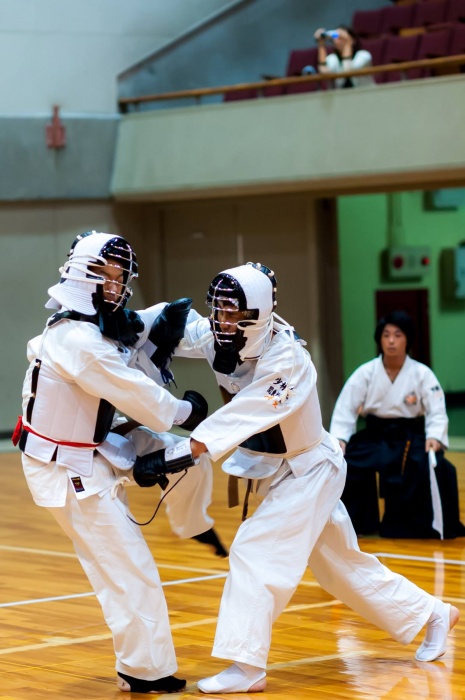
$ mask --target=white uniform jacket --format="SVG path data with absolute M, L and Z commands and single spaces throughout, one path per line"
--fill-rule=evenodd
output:
M 435 375 L 426 365 L 407 357 L 396 379 L 392 382 L 385 370 L 381 355 L 359 367 L 347 380 L 336 402 L 330 426 L 330 433 L 336 437 L 347 442 L 355 431 L 358 416 L 374 415 L 380 418 L 414 418 L 420 416 L 425 416 L 425 426 L 426 438 L 434 438 L 448 448 L 448 420 L 446 412 L 444 393 Z
M 51 507 L 64 505 L 70 478 L 79 499 L 109 489 L 116 478 L 98 452 L 117 468 L 126 469 L 132 467 L 136 454 L 132 442 L 118 435 L 110 434 L 101 444 L 95 430 L 105 402 L 154 431 L 165 431 L 171 428 L 177 412 L 179 401 L 156 383 L 158 370 L 152 365 L 151 376 L 146 376 L 151 364 L 143 348 L 128 348 L 102 335 L 96 325 L 86 322 L 63 319 L 29 342 L 28 357 L 30 364 L 23 386 L 23 423 L 28 431 L 24 454 L 34 459 L 25 461 L 25 474 L 34 499 L 38 505 Z M 31 385 L 36 359 L 41 361 L 34 399 L 31 403 Z M 149 327 L 138 344 L 143 347 Z M 137 368 L 138 363 L 144 363 L 144 372 Z M 155 315 L 165 305 L 157 305 Z
M 356 70 L 371 67 L 372 63 L 372 56 L 367 50 L 359 49 L 352 58 L 344 58 L 340 59 L 336 53 L 331 53 L 327 55 L 325 65 L 319 67 L 319 72 L 323 73 L 327 72 L 332 73 L 342 73 L 346 71 Z M 372 75 L 366 76 L 354 76 L 349 79 L 354 87 L 370 86 L 377 85 Z M 335 84 L 337 88 L 342 88 L 346 80 L 345 76 L 335 80 Z
M 308 472 L 313 464 L 322 460 L 320 444 L 325 436 L 316 388 L 316 371 L 309 354 L 303 347 L 303 341 L 292 338 L 289 331 L 281 330 L 275 334 L 259 360 L 248 360 L 237 366 L 233 374 L 227 375 L 215 372 L 218 384 L 233 396 L 232 400 L 206 419 L 192 432 L 191 437 L 205 444 L 212 458 L 216 461 L 238 445 L 238 449 L 223 464 L 224 471 L 237 476 L 256 479 L 268 477 L 276 473 L 285 460 L 296 477 Z M 186 337 L 176 354 L 187 356 L 205 357 L 212 366 L 215 355 L 213 338 L 202 347 L 195 347 L 195 342 L 210 332 L 208 319 L 201 319 L 187 326 Z

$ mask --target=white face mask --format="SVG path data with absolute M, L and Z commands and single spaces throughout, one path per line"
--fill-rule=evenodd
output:
M 249 264 L 225 270 L 216 277 L 210 286 L 207 303 L 212 309 L 210 320 L 212 331 L 220 348 L 226 350 L 236 350 L 241 360 L 258 358 L 271 340 L 272 334 L 275 287 L 274 273 L 268 274 L 262 271 L 262 265 Z M 228 319 L 220 324 L 220 319 L 226 310 L 229 310 Z M 235 313 L 242 312 L 246 316 L 239 319 L 233 317 Z
M 101 274 L 97 266 L 108 266 L 109 260 L 114 261 L 124 270 L 124 279 L 118 288 L 118 292 L 111 301 L 104 302 L 110 311 L 123 308 L 132 294 L 129 282 L 137 276 L 137 264 L 136 257 L 131 247 L 124 238 L 105 233 L 92 232 L 78 239 L 70 252 L 69 259 L 60 269 L 61 281 L 49 289 L 50 300 L 46 304 L 46 308 L 55 308 L 64 307 L 86 315 L 94 315 L 97 310 L 94 301 L 96 296 L 104 301 L 103 286 L 109 283 L 103 269 Z

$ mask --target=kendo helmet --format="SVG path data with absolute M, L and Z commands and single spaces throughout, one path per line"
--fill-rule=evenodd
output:
M 216 353 L 227 353 L 234 362 L 234 366 L 230 371 L 232 372 L 238 360 L 259 358 L 271 338 L 273 323 L 273 313 L 276 306 L 276 279 L 273 271 L 260 263 L 250 263 L 222 271 L 212 280 L 207 295 L 206 304 L 211 308 L 210 325 L 215 341 Z M 244 318 L 236 323 L 223 320 L 222 315 L 226 311 L 243 311 Z
M 49 308 L 57 308 L 62 306 L 85 315 L 93 315 L 100 310 L 111 312 L 124 308 L 133 293 L 129 283 L 138 276 L 137 271 L 138 267 L 135 253 L 130 244 L 123 237 L 101 232 L 92 231 L 80 235 L 75 239 L 68 254 L 68 261 L 60 268 L 61 278 L 60 282 L 49 289 L 50 301 L 45 305 Z M 103 289 L 106 279 L 98 269 L 107 265 L 112 265 L 123 270 L 122 280 L 118 285 L 118 291 L 114 293 L 112 300 L 104 299 Z

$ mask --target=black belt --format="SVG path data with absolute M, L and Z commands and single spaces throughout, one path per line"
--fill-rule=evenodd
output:
M 382 418 L 372 415 L 366 415 L 366 429 L 370 436 L 377 439 L 406 439 L 415 435 L 425 436 L 425 421 L 424 416 L 420 416 L 413 418 Z

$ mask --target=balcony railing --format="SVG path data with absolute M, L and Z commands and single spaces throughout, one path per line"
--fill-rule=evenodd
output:
M 349 71 L 342 73 L 325 73 L 283 78 L 232 85 L 184 90 L 173 92 L 145 95 L 134 97 L 120 98 L 118 102 L 119 108 L 122 113 L 126 113 L 131 106 L 136 107 L 146 103 L 184 99 L 188 98 L 195 99 L 196 103 L 200 104 L 203 97 L 221 94 L 224 95 L 245 90 L 254 90 L 263 91 L 268 88 L 313 83 L 326 83 L 330 85 L 335 79 L 343 77 L 373 76 L 396 71 L 407 77 L 407 71 L 414 69 L 430 69 L 438 75 L 450 74 L 452 68 L 458 68 L 465 65 L 465 54 L 459 55 L 374 66 L 367 68 Z

